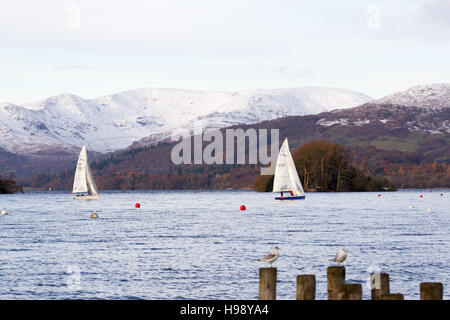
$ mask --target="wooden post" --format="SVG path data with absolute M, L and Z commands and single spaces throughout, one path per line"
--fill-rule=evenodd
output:
M 423 300 L 443 300 L 443 285 L 442 283 L 434 282 L 424 282 L 420 283 L 420 299 Z
M 362 300 L 362 285 L 360 284 L 345 284 L 344 287 L 344 291 L 338 293 L 337 296 L 337 300 Z
M 370 275 L 371 287 L 371 296 L 372 300 L 380 300 L 381 296 L 390 294 L 389 279 L 389 274 L 385 273 L 373 273 Z
M 328 299 L 331 300 L 337 300 L 337 294 L 344 291 L 345 277 L 345 267 L 343 266 L 331 266 L 327 268 L 328 295 Z
M 404 300 L 404 298 L 403 294 L 401 294 L 395 293 L 397 294 L 392 294 L 382 295 L 380 298 L 380 300 Z
M 316 275 L 298 275 L 297 278 L 297 283 L 296 300 L 315 300 L 316 281 L 315 276 Z
M 276 287 L 277 269 L 273 267 L 269 267 L 267 268 L 259 268 L 259 291 L 258 300 L 276 300 Z

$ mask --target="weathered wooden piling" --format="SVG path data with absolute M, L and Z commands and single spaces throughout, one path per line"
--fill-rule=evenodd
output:
M 277 273 L 277 269 L 273 267 L 266 268 L 259 268 L 259 289 L 258 300 L 276 300 L 276 285 Z
M 360 284 L 344 284 L 344 291 L 341 292 L 337 294 L 337 300 L 362 300 L 362 285 Z
M 296 300 L 315 300 L 316 282 L 316 280 L 315 275 L 298 275 L 297 278 L 297 283 Z
M 338 296 L 339 293 L 344 291 L 345 279 L 345 267 L 343 266 L 331 266 L 327 268 L 327 275 L 328 299 L 331 300 L 337 300 Z
M 442 283 L 434 282 L 423 282 L 421 283 L 420 284 L 420 299 L 423 300 L 442 300 L 443 298 L 443 285 Z
M 374 300 L 380 300 L 382 295 L 387 295 L 390 293 L 389 278 L 389 274 L 385 273 L 373 273 L 370 275 L 371 287 L 371 299 Z
M 382 295 L 380 298 L 380 300 L 404 300 L 404 298 L 403 294 L 396 293 L 394 294 L 390 294 Z

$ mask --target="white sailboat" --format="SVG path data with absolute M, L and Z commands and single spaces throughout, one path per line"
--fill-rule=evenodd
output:
M 286 138 L 281 146 L 280 151 L 278 155 L 273 186 L 273 193 L 281 193 L 281 196 L 274 199 L 278 200 L 292 200 L 305 199 L 305 194 L 300 181 L 289 147 L 288 143 L 288 139 Z M 285 192 L 288 195 L 284 195 Z
M 83 146 L 79 155 L 74 179 L 73 189 L 72 193 L 76 193 L 75 200 L 97 200 L 99 197 L 98 190 L 89 165 L 88 160 L 87 154 L 85 145 Z

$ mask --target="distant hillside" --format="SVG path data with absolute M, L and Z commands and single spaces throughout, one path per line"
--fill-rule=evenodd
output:
M 321 139 L 342 144 L 352 152 L 355 161 L 365 162 L 370 174 L 389 177 L 399 188 L 450 187 L 450 122 L 450 107 L 438 109 L 369 103 L 359 107 L 312 115 L 281 118 L 252 125 L 240 125 L 241 129 L 254 128 L 280 128 L 280 138 L 289 137 L 292 152 L 302 145 L 313 140 Z M 167 142 L 145 145 L 142 142 L 131 148 L 99 157 L 91 164 L 100 189 L 144 189 L 231 188 L 251 188 L 254 180 L 260 174 L 257 165 L 190 165 L 174 166 L 170 160 L 170 153 L 174 144 Z M 61 173 L 49 175 L 45 173 L 23 181 L 29 186 L 57 189 L 71 189 L 74 166 L 68 170 Z

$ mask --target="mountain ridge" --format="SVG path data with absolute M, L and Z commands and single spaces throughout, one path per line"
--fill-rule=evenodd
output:
M 380 104 L 394 104 L 409 107 L 420 107 L 430 109 L 450 108 L 450 83 L 434 83 L 432 84 L 415 86 L 403 91 L 397 92 L 379 99 L 374 100 L 373 103 Z
M 85 99 L 72 94 L 62 94 L 39 101 L 20 105 L 9 103 L 0 103 L 0 135 L 4 138 L 0 142 L 0 147 L 8 151 L 19 154 L 32 154 L 40 150 L 57 146 L 70 152 L 85 143 L 90 151 L 109 152 L 127 147 L 135 141 L 154 134 L 161 134 L 179 128 L 189 128 L 192 122 L 219 127 L 242 123 L 252 123 L 284 116 L 316 113 L 330 109 L 353 107 L 372 98 L 353 91 L 340 89 L 312 87 L 300 87 L 285 89 L 254 89 L 238 92 L 145 88 L 126 91 L 93 99 Z

